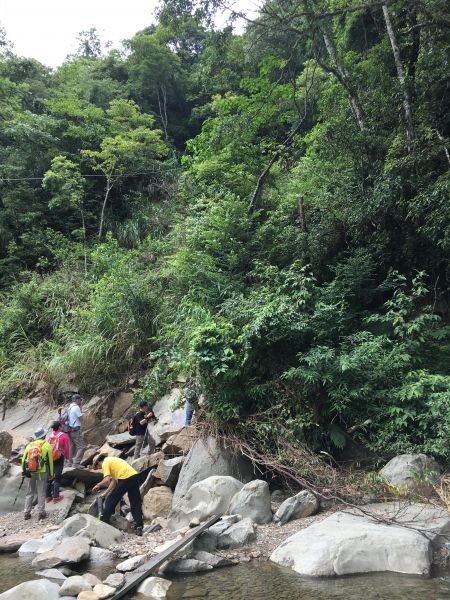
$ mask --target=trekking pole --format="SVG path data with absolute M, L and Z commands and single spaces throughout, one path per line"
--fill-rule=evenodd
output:
M 17 494 L 13 503 L 13 507 L 15 505 L 19 495 L 25 479 L 25 475 L 22 475 L 22 477 L 20 485 L 18 489 L 18 490 Z

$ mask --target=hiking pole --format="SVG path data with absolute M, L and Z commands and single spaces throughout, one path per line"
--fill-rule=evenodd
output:
M 13 503 L 13 507 L 15 505 L 19 495 L 25 479 L 25 475 L 22 475 L 22 477 L 20 485 L 18 489 L 18 490 L 17 494 Z

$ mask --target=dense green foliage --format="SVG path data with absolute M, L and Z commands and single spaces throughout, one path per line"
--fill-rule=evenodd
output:
M 220 422 L 243 422 L 253 414 L 266 415 L 269 434 L 271 414 L 282 420 L 296 437 L 315 449 L 341 449 L 348 439 L 347 428 L 369 421 L 351 435 L 376 452 L 422 451 L 450 460 L 450 351 L 449 298 L 450 270 L 449 152 L 448 19 L 443 0 L 399 0 L 386 6 L 349 0 L 269 0 L 243 34 L 214 29 L 213 4 L 167 0 L 160 9 L 158 26 L 147 27 L 126 43 L 123 55 L 115 50 L 103 53 L 95 30 L 81 34 L 79 52 L 53 72 L 31 59 L 19 58 L 2 42 L 0 62 L 0 389 L 11 398 L 41 380 L 54 390 L 72 376 L 86 393 L 122 384 L 131 373 L 143 374 L 140 395 L 152 398 L 181 372 L 194 377 L 204 395 L 206 413 Z

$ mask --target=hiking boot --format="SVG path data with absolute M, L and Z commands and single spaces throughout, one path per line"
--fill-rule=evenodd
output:
M 29 513 L 24 513 L 24 520 L 28 520 L 31 519 L 31 514 Z
M 136 527 L 135 529 L 135 533 L 136 535 L 141 537 L 143 534 L 143 528 L 142 526 L 140 527 Z
M 47 503 L 52 502 L 53 499 L 52 496 L 49 496 L 45 498 L 45 502 Z
M 63 495 L 58 495 L 53 498 L 53 502 L 56 503 L 61 501 L 65 498 L 64 497 Z
M 38 520 L 42 520 L 47 518 L 47 513 L 45 512 L 40 512 L 38 516 Z

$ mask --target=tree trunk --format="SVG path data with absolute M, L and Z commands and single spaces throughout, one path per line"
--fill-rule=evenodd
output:
M 100 219 L 100 220 L 98 237 L 100 241 L 102 238 L 104 221 L 104 217 L 106 205 L 108 200 L 109 194 L 112 188 L 112 186 L 109 181 L 107 183 L 105 195 L 102 207 Z
M 157 91 L 157 96 L 159 109 L 160 119 L 163 126 L 164 132 L 164 136 L 166 141 L 168 140 L 168 136 L 167 127 L 168 123 L 167 112 L 167 95 L 165 86 L 162 86 L 161 89 L 162 100 L 161 101 L 159 89 Z
M 406 136 L 408 152 L 412 152 L 413 141 L 414 137 L 411 106 L 408 88 L 406 82 L 404 71 L 401 59 L 400 51 L 390 17 L 387 5 L 384 4 L 382 7 L 384 18 L 394 57 L 395 64 L 400 85 L 403 95 L 403 104 L 405 116 L 406 132 Z
M 364 112 L 357 92 L 350 75 L 346 68 L 344 63 L 340 61 L 337 51 L 331 38 L 325 30 L 322 30 L 322 34 L 328 54 L 335 67 L 335 73 L 341 83 L 345 88 L 347 92 L 354 117 L 361 131 L 365 129 L 365 123 Z

